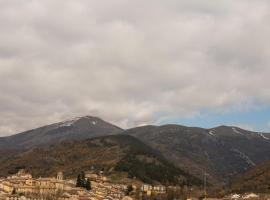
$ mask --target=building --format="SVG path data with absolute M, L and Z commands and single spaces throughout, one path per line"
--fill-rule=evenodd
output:
M 70 188 L 75 187 L 69 182 L 63 179 L 63 173 L 59 172 L 56 177 L 48 178 L 40 178 L 34 179 L 31 174 L 26 173 L 24 170 L 20 170 L 17 174 L 10 176 L 9 176 L 5 179 L 0 179 L 0 190 L 8 194 L 17 193 L 44 193 L 42 194 L 49 193 L 54 193 L 58 191 L 67 190 L 72 189 Z
M 62 172 L 57 173 L 56 177 L 34 178 L 23 170 L 20 170 L 18 173 L 8 177 L 0 179 L 0 200 L 41 200 L 48 199 L 49 196 L 51 199 L 68 200 L 85 200 L 83 199 L 100 200 L 106 199 L 115 200 L 119 200 L 123 198 L 126 190 L 126 185 L 120 184 L 113 184 L 106 181 L 105 176 L 101 175 L 102 176 L 95 175 L 92 177 L 96 180 L 91 182 L 92 190 L 88 191 L 84 188 L 79 188 L 75 186 L 75 181 L 71 180 L 65 180 Z

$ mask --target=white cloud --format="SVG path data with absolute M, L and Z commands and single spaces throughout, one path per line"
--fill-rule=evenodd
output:
M 33 1 L 2 0 L 0 4 L 0 80 L 0 135 L 5 135 L 42 125 L 69 117 L 88 114 L 97 115 L 115 123 L 127 127 L 147 123 L 156 123 L 162 118 L 179 116 L 184 117 L 198 113 L 202 109 L 218 110 L 222 112 L 233 109 L 245 109 L 269 102 L 270 98 L 269 84 L 270 64 L 269 60 L 270 48 L 267 41 L 270 34 L 269 22 L 270 18 L 270 2 L 261 0 L 245 1 L 222 0 L 217 2 L 208 0 L 198 1 L 189 0 L 179 1 L 128 1 L 124 0 L 108 1 L 61 0 Z

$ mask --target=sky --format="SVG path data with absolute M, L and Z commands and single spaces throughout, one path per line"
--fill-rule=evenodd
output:
M 148 124 L 157 124 L 176 123 L 190 126 L 213 127 L 223 124 L 237 126 L 256 131 L 270 132 L 270 43 L 269 39 L 270 31 L 270 0 L 168 0 L 152 0 L 144 1 L 117 0 L 111 1 L 95 0 L 0 0 L 0 137 L 75 117 L 87 115 L 98 116 L 119 126 L 126 128 Z

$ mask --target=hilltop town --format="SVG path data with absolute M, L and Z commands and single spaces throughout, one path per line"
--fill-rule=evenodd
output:
M 31 174 L 26 172 L 23 168 L 15 174 L 4 178 L 0 178 L 0 200 L 25 200 L 23 199 L 32 200 L 58 199 L 61 200 L 81 200 L 85 199 L 100 200 L 106 199 L 110 200 L 131 199 L 133 198 L 127 196 L 128 192 L 135 191 L 139 191 L 140 195 L 144 194 L 150 196 L 154 192 L 157 194 L 166 194 L 166 187 L 161 185 L 156 185 L 154 186 L 145 184 L 141 184 L 140 187 L 135 185 L 130 185 L 117 183 L 113 183 L 107 180 L 107 177 L 101 174 L 89 173 L 85 173 L 85 178 L 91 180 L 91 189 L 89 190 L 81 187 L 77 187 L 75 179 L 65 179 L 62 172 L 57 173 L 56 177 L 45 177 L 33 178 Z
M 19 170 L 19 172 L 6 178 L 0 178 L 0 199 L 10 200 L 21 199 L 37 200 L 40 199 L 53 199 L 66 200 L 70 199 L 74 200 L 91 199 L 97 199 L 95 200 L 104 199 L 121 199 L 124 197 L 127 186 L 122 184 L 111 184 L 107 182 L 105 177 L 94 175 L 90 175 L 93 181 L 91 181 L 93 187 L 89 191 L 83 188 L 77 187 L 76 186 L 75 180 L 70 180 L 64 179 L 63 173 L 59 172 L 56 177 L 37 178 L 33 178 L 31 174 L 25 172 L 25 170 Z

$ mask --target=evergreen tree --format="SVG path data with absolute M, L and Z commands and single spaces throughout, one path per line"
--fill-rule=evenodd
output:
M 81 171 L 81 179 L 84 180 L 85 180 L 85 172 L 83 171 Z
M 82 187 L 82 183 L 81 174 L 78 174 L 76 183 L 76 187 Z
M 81 171 L 81 187 L 86 187 L 86 183 L 85 172 L 83 171 Z
M 132 185 L 129 185 L 127 186 L 126 195 L 129 195 L 133 190 L 133 189 Z
M 79 175 L 78 173 L 76 184 L 76 187 L 81 187 L 86 188 L 87 186 L 87 182 L 84 171 L 81 171 Z M 91 188 L 91 185 L 90 186 Z
M 87 179 L 85 188 L 88 190 L 91 190 L 91 183 L 88 177 Z
M 14 188 L 12 192 L 12 195 L 16 194 L 16 189 Z

